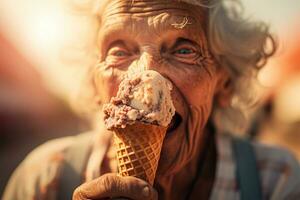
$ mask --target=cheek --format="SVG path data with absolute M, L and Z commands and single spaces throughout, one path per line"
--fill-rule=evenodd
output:
M 191 79 L 185 83 L 185 88 L 184 93 L 189 101 L 190 104 L 194 106 L 209 104 L 213 101 L 212 100 L 214 93 L 215 86 L 214 81 L 209 80 L 205 77 L 196 77 L 193 79 Z
M 95 67 L 94 74 L 94 82 L 97 95 L 99 96 L 102 102 L 103 103 L 107 103 L 110 101 L 111 97 L 116 96 L 119 84 L 120 84 L 122 77 L 124 73 L 121 71 L 113 67 L 108 66 L 104 63 L 100 63 Z
M 203 67 L 195 66 L 191 66 L 189 67 L 177 67 L 172 70 L 169 74 L 170 79 L 172 80 L 187 102 L 186 103 L 190 106 L 198 106 L 206 104 L 211 104 L 214 93 L 216 83 L 216 79 L 214 75 L 212 77 L 213 72 L 208 73 Z M 177 75 L 180 74 L 180 76 Z

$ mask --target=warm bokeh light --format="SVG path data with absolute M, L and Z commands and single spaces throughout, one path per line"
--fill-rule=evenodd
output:
M 63 23 L 64 16 L 62 13 L 58 12 L 50 12 L 48 13 L 41 13 L 37 15 L 40 17 L 33 16 L 29 17 L 32 19 L 30 19 L 31 23 L 28 30 L 29 34 L 32 38 L 27 42 L 31 42 L 30 43 L 38 48 L 52 48 L 59 45 L 56 44 L 60 44 L 63 40 L 64 34 L 63 29 L 64 31 L 64 21 Z
M 26 1 L 10 0 L 4 0 L 0 2 L 0 24 L 1 30 L 20 51 L 23 55 L 29 59 L 33 64 L 43 75 L 45 83 L 51 91 L 63 96 L 70 96 L 68 93 L 78 87 L 80 80 L 78 69 L 85 61 L 80 54 L 79 62 L 71 64 L 63 61 L 62 56 L 68 54 L 67 52 L 63 52 L 66 46 L 75 44 L 71 41 L 79 38 L 82 32 L 86 31 L 86 27 L 85 20 L 80 21 L 79 16 L 72 16 L 63 3 L 65 1 L 51 0 L 30 0 Z M 69 48 L 68 50 L 73 50 Z
M 300 96 L 300 76 L 297 77 L 291 78 L 290 77 L 280 89 L 277 95 L 276 94 L 275 105 L 275 109 L 276 107 L 275 113 L 276 117 L 281 121 L 289 123 L 294 122 L 300 119 L 300 108 L 299 104 Z

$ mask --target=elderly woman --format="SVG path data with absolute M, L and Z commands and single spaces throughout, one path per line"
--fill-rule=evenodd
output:
M 98 116 L 101 112 L 101 105 L 110 101 L 111 97 L 115 96 L 120 82 L 132 65 L 143 70 L 156 70 L 173 84 L 172 97 L 176 109 L 176 113 L 165 138 L 157 171 L 154 186 L 140 179 L 133 177 L 121 177 L 116 175 L 116 163 L 111 142 L 111 133 L 105 129 L 103 120 L 97 120 L 97 129 L 78 136 L 55 140 L 43 145 L 31 153 L 13 174 L 4 194 L 4 200 L 33 199 L 69 199 L 73 196 L 73 200 L 119 198 L 134 199 L 300 199 L 300 168 L 296 160 L 286 151 L 234 139 L 229 133 L 240 130 L 244 125 L 242 108 L 251 103 L 254 95 L 251 90 L 257 71 L 265 64 L 267 59 L 275 52 L 276 46 L 264 23 L 251 23 L 241 18 L 241 14 L 236 8 L 237 1 L 213 0 L 215 1 L 188 0 L 101 0 L 94 4 L 99 27 L 97 39 L 98 61 L 90 70 L 93 95 L 98 104 Z

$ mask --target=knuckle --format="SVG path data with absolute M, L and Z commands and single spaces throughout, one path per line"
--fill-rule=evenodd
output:
M 99 180 L 100 187 L 103 187 L 104 191 L 108 192 L 111 191 L 116 191 L 118 188 L 118 183 L 117 183 L 118 181 L 116 177 L 116 176 L 109 174 L 105 175 L 104 174 L 101 180 L 100 182 Z

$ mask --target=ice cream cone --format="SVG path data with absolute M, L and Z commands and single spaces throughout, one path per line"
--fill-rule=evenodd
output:
M 137 122 L 132 125 L 128 125 L 124 128 L 114 128 L 114 140 L 117 154 L 118 172 L 120 176 L 134 176 L 142 179 L 148 182 L 153 185 L 158 164 L 159 160 L 164 137 L 166 133 L 167 128 L 166 127 L 138 122 Z

